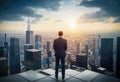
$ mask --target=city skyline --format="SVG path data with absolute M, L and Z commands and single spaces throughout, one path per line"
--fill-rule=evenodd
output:
M 119 14 L 120 14 L 119 10 L 120 2 L 119 0 L 111 0 L 107 1 L 95 0 L 51 0 L 39 0 L 33 1 L 29 0 L 23 1 L 25 0 L 16 1 L 18 0 L 11 1 L 13 0 L 7 1 L 5 0 L 1 2 L 0 9 L 0 31 L 10 31 L 23 32 L 26 30 L 27 24 L 27 20 L 29 19 L 31 23 L 31 30 L 41 32 L 57 32 L 60 30 L 62 30 L 69 33 L 85 33 L 104 32 L 118 31 L 120 30 L 119 25 L 120 27 L 120 20 L 119 22 L 120 17 Z M 104 6 L 107 5 L 109 6 Z

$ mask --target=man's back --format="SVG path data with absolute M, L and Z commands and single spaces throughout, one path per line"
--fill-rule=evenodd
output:
M 66 52 L 67 48 L 67 41 L 61 37 L 60 37 L 56 39 L 55 38 L 53 47 L 55 51 L 55 56 L 59 57 L 63 57 L 66 56 L 65 50 Z

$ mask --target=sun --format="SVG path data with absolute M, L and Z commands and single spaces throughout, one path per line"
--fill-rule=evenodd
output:
M 75 29 L 77 25 L 76 26 L 76 21 L 69 21 L 68 24 L 70 28 Z

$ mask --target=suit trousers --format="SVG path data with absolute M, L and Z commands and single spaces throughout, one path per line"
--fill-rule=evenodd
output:
M 65 77 L 65 57 L 56 57 L 56 61 L 55 72 L 55 77 L 58 78 L 58 71 L 60 66 L 59 63 L 61 59 L 61 63 L 62 75 L 62 79 L 66 78 Z

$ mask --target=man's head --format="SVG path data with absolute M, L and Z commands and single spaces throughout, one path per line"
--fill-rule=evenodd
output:
M 59 31 L 58 34 L 59 36 L 63 36 L 63 32 L 61 31 Z

